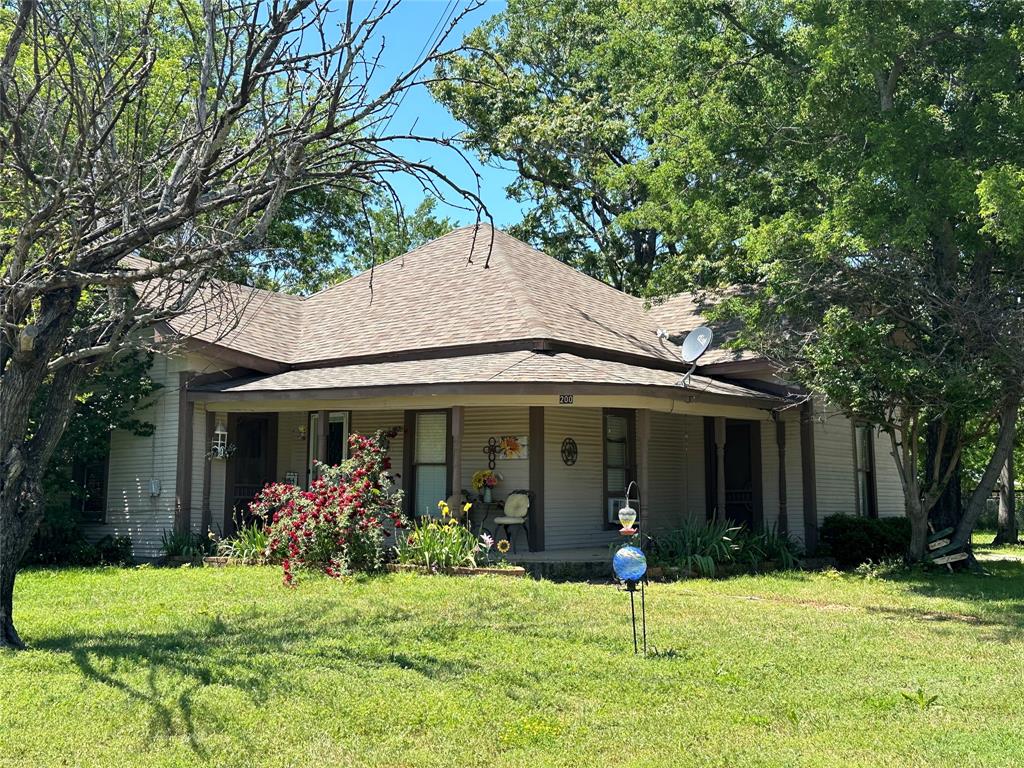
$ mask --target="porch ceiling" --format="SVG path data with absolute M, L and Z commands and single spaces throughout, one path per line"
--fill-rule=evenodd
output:
M 570 390 L 575 387 L 607 387 L 609 391 L 627 387 L 641 390 L 648 395 L 735 403 L 767 408 L 780 406 L 783 400 L 758 391 L 697 375 L 691 377 L 687 386 L 682 386 L 680 373 L 612 361 L 591 359 L 568 353 L 549 353 L 522 350 L 447 358 L 395 361 L 320 368 L 300 369 L 256 378 L 238 379 L 192 388 L 194 399 L 257 399 L 281 397 L 286 394 L 308 393 L 310 397 L 337 396 L 378 396 L 391 389 L 415 387 L 419 391 L 460 388 L 464 391 L 509 391 L 526 392 L 536 387 L 538 391 L 555 386 Z

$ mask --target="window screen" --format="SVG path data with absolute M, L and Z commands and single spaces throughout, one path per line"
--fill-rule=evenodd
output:
M 448 478 L 448 416 L 446 412 L 422 412 L 416 414 L 414 437 L 414 498 L 413 515 L 418 516 L 428 515 L 435 516 L 439 514 L 438 502 L 447 498 Z

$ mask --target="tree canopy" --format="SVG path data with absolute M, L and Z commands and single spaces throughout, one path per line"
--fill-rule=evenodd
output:
M 473 51 L 445 64 L 461 81 L 438 88 L 439 94 L 470 127 L 467 140 L 485 154 L 514 162 L 521 176 L 516 186 L 538 202 L 522 225 L 535 239 L 570 239 L 581 228 L 589 239 L 574 257 L 622 263 L 622 252 L 584 222 L 599 220 L 594 201 L 615 200 L 611 231 L 654 233 L 664 246 L 645 282 L 629 286 L 652 297 L 685 289 L 746 285 L 717 310 L 746 320 L 739 341 L 777 363 L 786 376 L 831 399 L 854 417 L 869 419 L 891 433 L 921 556 L 926 515 L 941 494 L 964 447 L 1017 409 L 1022 378 L 1024 262 L 1021 258 L 1024 150 L 1024 25 L 1020 2 L 859 2 L 855 0 L 710 0 L 583 3 L 570 0 L 517 0 L 470 38 Z M 990 492 L 1006 440 L 1001 429 L 956 539 L 964 544 L 981 498 Z M 925 434 L 941 458 L 925 470 Z M 558 173 L 536 173 L 550 152 Z

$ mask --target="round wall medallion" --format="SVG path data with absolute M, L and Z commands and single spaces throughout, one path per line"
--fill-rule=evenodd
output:
M 564 439 L 561 448 L 561 457 L 564 463 L 570 466 L 576 463 L 578 456 L 578 448 L 574 438 L 568 437 Z

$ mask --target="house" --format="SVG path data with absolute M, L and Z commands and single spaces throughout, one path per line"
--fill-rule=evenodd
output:
M 636 480 L 644 522 L 652 531 L 720 513 L 754 527 L 777 527 L 813 546 L 821 519 L 832 514 L 899 515 L 903 497 L 887 438 L 819 404 L 796 405 L 788 399 L 765 359 L 713 344 L 690 377 L 680 355 L 677 336 L 705 322 L 691 297 L 679 295 L 653 307 L 572 269 L 501 231 L 481 226 L 458 229 L 399 258 L 306 298 L 226 285 L 218 294 L 231 309 L 232 321 L 200 322 L 185 317 L 161 332 L 179 338 L 175 353 L 159 356 L 151 374 L 164 385 L 143 417 L 157 427 L 151 437 L 114 432 L 105 473 L 92 483 L 98 515 L 91 534 L 130 535 L 138 558 L 157 557 L 163 530 L 230 530 L 233 517 L 267 481 L 310 482 L 314 459 L 334 463 L 346 457 L 347 434 L 402 427 L 389 452 L 410 514 L 436 513 L 437 501 L 470 484 L 473 474 L 491 463 L 502 476 L 494 501 L 519 488 L 533 491 L 525 537 L 532 552 L 603 546 L 617 538 L 616 516 L 630 482 Z M 210 457 L 215 437 L 232 446 L 226 459 Z

